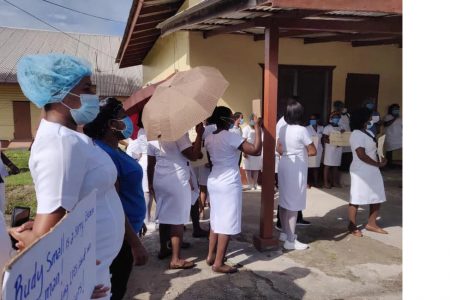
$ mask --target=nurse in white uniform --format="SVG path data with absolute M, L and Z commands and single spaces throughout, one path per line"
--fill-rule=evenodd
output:
M 371 118 L 371 113 L 367 108 L 362 108 L 352 114 L 351 122 L 351 126 L 353 130 L 350 139 L 350 143 L 353 156 L 353 160 L 350 167 L 351 184 L 349 209 L 348 213 L 349 217 L 349 221 L 348 230 L 355 236 L 361 237 L 363 233 L 357 228 L 356 221 L 356 216 L 359 205 L 370 205 L 370 210 L 368 222 L 365 228 L 370 231 L 385 234 L 388 233 L 377 225 L 376 221 L 381 203 L 386 201 L 383 179 L 379 168 L 385 166 L 387 162 L 385 159 L 379 162 L 377 151 L 377 146 L 374 134 L 369 129 L 374 125 L 370 122 Z
M 250 189 L 258 190 L 257 189 L 259 171 L 262 169 L 262 155 L 255 156 L 243 154 L 244 159 L 243 160 L 244 169 L 246 173 L 247 181 Z M 243 129 L 243 137 L 248 143 L 254 144 L 256 135 L 255 126 L 255 122 L 251 119 L 248 126 Z M 250 116 L 253 117 L 253 115 Z
M 149 189 L 154 191 L 156 202 L 156 219 L 158 219 L 160 224 L 160 240 L 161 244 L 160 257 L 167 251 L 165 237 L 165 228 L 169 227 L 172 252 L 172 257 L 169 266 L 170 269 L 186 269 L 194 267 L 195 263 L 180 258 L 180 250 L 183 237 L 184 225 L 189 222 L 192 198 L 190 181 L 191 175 L 191 170 L 189 164 L 189 160 L 194 161 L 200 157 L 201 153 L 201 141 L 204 130 L 203 124 L 196 125 L 197 136 L 193 146 L 187 133 L 176 141 L 150 141 L 148 145 L 148 179 Z
M 388 162 L 387 165 L 389 167 L 394 167 L 393 160 L 393 151 L 402 149 L 402 120 L 400 116 L 400 106 L 397 104 L 391 104 L 388 109 L 388 114 L 384 118 L 384 125 L 386 137 L 385 143 L 386 157 Z
M 304 250 L 308 248 L 308 245 L 298 241 L 295 233 L 295 229 L 298 212 L 306 209 L 306 199 L 308 164 L 308 156 L 312 156 L 316 155 L 316 149 L 310 135 L 305 127 L 301 126 L 302 122 L 303 107 L 299 102 L 295 101 L 288 104 L 284 118 L 287 124 L 280 128 L 279 135 L 277 142 L 277 151 L 280 155 L 279 170 L 279 196 L 280 216 L 282 228 L 280 235 L 280 240 L 284 242 L 283 248 L 290 250 Z
M 308 162 L 308 168 L 311 173 L 313 178 L 312 182 L 314 187 L 319 187 L 319 170 L 321 165 L 322 159 L 323 150 L 322 139 L 324 128 L 323 126 L 318 124 L 318 114 L 312 114 L 309 120 L 309 124 L 306 128 L 312 139 L 317 152 L 315 156 L 309 157 Z
M 73 209 L 79 200 L 96 190 L 96 255 L 100 263 L 97 267 L 97 286 L 92 295 L 98 298 L 109 299 L 110 276 L 109 266 L 120 250 L 124 236 L 125 222 L 122 206 L 114 185 L 116 181 L 117 173 L 115 166 L 110 157 L 87 136 L 76 131 L 77 126 L 89 123 L 96 117 L 99 111 L 99 100 L 92 90 L 90 65 L 78 58 L 61 54 L 23 56 L 18 66 L 18 80 L 23 92 L 37 107 L 45 109 L 44 117 L 41 122 L 31 149 L 29 167 L 35 186 L 37 202 L 37 213 L 32 229 L 27 223 L 18 228 L 12 229 L 11 232 L 18 241 L 19 249 L 24 249 L 41 236 L 48 232 L 65 214 Z
M 324 188 L 341 187 L 340 183 L 338 167 L 341 165 L 342 151 L 342 147 L 337 146 L 330 144 L 329 136 L 333 132 L 345 132 L 345 129 L 340 126 L 339 123 L 341 115 L 339 112 L 331 112 L 329 120 L 330 124 L 325 127 L 323 133 L 323 143 L 325 144 L 324 159 Z M 330 171 L 332 174 L 332 178 L 330 178 Z
M 254 116 L 256 137 L 254 144 L 248 143 L 240 136 L 234 133 L 229 132 L 230 124 L 230 120 L 232 113 L 230 109 L 226 107 L 220 106 L 215 109 L 211 117 L 211 121 L 217 125 L 217 130 L 207 137 L 205 143 L 206 148 L 209 154 L 212 165 L 212 171 L 208 179 L 208 187 L 211 208 L 210 215 L 210 220 L 211 228 L 209 240 L 209 249 L 206 263 L 212 266 L 213 272 L 226 273 L 235 273 L 237 269 L 224 264 L 224 260 L 229 240 L 231 235 L 235 235 L 241 233 L 242 195 L 242 186 L 238 163 L 241 151 L 249 155 L 258 155 L 261 151 L 262 147 L 261 140 L 261 129 L 257 121 L 257 116 Z

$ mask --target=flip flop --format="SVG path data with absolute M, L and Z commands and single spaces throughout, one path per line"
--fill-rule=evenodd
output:
M 355 226 L 350 226 L 349 224 L 348 229 L 348 231 L 353 235 L 357 237 L 363 237 L 362 232 Z
M 169 264 L 169 269 L 190 269 L 194 267 L 195 265 L 195 263 L 191 261 L 183 261 L 183 263 L 181 264 L 177 264 L 175 265 Z

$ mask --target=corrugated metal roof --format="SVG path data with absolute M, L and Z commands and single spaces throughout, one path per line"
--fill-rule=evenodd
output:
M 64 34 L 59 32 L 0 27 L 0 82 L 5 83 L 13 83 L 17 82 L 16 73 L 16 66 L 19 60 L 23 55 L 32 54 L 41 54 L 53 52 L 64 53 L 77 56 L 86 59 L 92 64 L 93 72 L 93 82 L 96 84 L 98 93 L 103 96 L 128 96 L 142 87 L 142 65 L 120 69 L 114 58 L 120 46 L 121 41 L 121 37 L 70 33 L 71 38 Z

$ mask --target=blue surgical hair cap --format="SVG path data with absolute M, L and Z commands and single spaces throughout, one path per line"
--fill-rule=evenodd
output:
M 90 64 L 86 61 L 77 57 L 58 53 L 51 53 L 43 55 L 28 55 L 21 58 L 17 67 L 17 79 L 24 95 L 38 107 L 41 108 L 49 103 L 61 102 L 66 96 L 80 81 L 83 77 L 90 76 L 92 73 Z

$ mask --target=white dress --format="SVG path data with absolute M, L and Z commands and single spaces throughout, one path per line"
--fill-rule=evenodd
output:
M 148 193 L 149 191 L 148 185 L 147 170 L 147 153 L 148 143 L 145 131 L 142 127 L 138 132 L 137 138 L 135 140 L 131 140 L 126 150 L 127 154 L 137 160 L 139 164 L 143 170 L 143 176 L 142 183 L 143 191 Z
M 198 181 L 198 184 L 202 186 L 206 186 L 208 177 L 211 171 L 209 166 L 205 165 L 203 166 L 199 166 L 194 168 L 194 171 Z M 204 148 L 205 139 L 217 129 L 216 124 L 206 125 L 202 138 L 202 148 Z
M 213 165 L 211 174 L 208 178 L 207 188 L 209 193 L 211 209 L 210 212 L 210 223 L 212 230 L 216 233 L 231 235 L 237 234 L 241 232 L 242 196 L 242 185 L 238 163 L 241 152 L 238 148 L 245 141 L 242 137 L 229 131 L 223 130 L 216 134 L 212 134 L 207 137 L 205 143 L 206 148 L 209 153 L 211 161 Z
M 278 139 L 279 135 L 279 132 L 282 126 L 287 125 L 283 115 L 278 121 L 276 125 L 276 132 L 275 147 L 277 144 Z M 278 153 L 275 148 L 275 173 L 278 173 L 278 169 L 279 165 L 280 157 Z
M 244 156 L 243 161 L 244 169 L 247 170 L 261 170 L 262 168 L 262 156 L 255 156 L 247 155 L 247 157 Z M 250 127 L 251 126 L 246 126 L 243 130 L 243 135 L 242 137 L 249 143 L 254 144 L 255 142 L 256 137 L 256 133 L 255 129 Z
M 330 143 L 325 143 L 324 160 L 324 165 L 329 166 L 339 166 L 341 165 L 342 153 L 342 147 L 337 146 L 329 144 Z M 343 128 L 339 126 L 335 127 L 329 124 L 324 129 L 323 134 L 326 135 L 330 136 L 331 132 L 335 131 L 340 132 Z
M 354 130 L 350 137 L 350 142 L 353 156 L 353 160 L 350 166 L 351 185 L 350 194 L 350 204 L 363 205 L 380 203 L 386 201 L 383 179 L 379 168 L 368 164 L 359 159 L 356 153 L 356 149 L 361 147 L 365 149 L 366 154 L 371 158 L 377 161 L 377 147 L 375 142 L 371 137 L 359 130 Z
M 35 186 L 37 202 L 37 214 L 48 214 L 61 207 L 68 211 L 72 210 L 79 200 L 86 196 L 93 190 L 97 188 L 96 201 L 96 258 L 102 262 L 97 267 L 97 283 L 110 287 L 110 279 L 109 266 L 117 255 L 122 245 L 125 232 L 125 218 L 123 208 L 115 187 L 115 183 L 117 179 L 117 170 L 109 155 L 93 143 L 91 139 L 85 135 L 53 122 L 42 119 L 31 150 L 29 167 Z M 109 295 L 103 299 L 109 299 Z
M 192 146 L 187 134 L 175 142 L 157 141 L 150 141 L 148 147 L 148 155 L 156 157 L 156 163 L 153 181 L 153 187 L 155 192 L 156 208 L 156 218 L 162 224 L 166 224 L 179 225 L 188 223 L 189 219 L 192 198 L 190 180 L 190 169 L 188 160 L 183 156 L 182 151 Z
M 322 162 L 323 146 L 321 141 L 324 129 L 324 127 L 320 125 L 317 125 L 317 132 L 315 128 L 310 125 L 306 127 L 306 128 L 312 139 L 316 148 L 317 152 L 316 156 L 312 156 L 308 158 L 308 167 L 311 168 L 319 168 Z M 313 137 L 317 137 L 314 140 Z
M 385 147 L 386 151 L 391 151 L 399 149 L 403 148 L 402 147 L 402 120 L 399 116 L 390 126 L 386 127 L 385 128 L 386 139 L 385 140 Z M 389 114 L 385 116 L 384 120 L 385 122 L 393 120 L 395 118 L 391 115 Z
M 306 128 L 299 125 L 286 125 L 281 128 L 279 134 L 279 140 L 283 147 L 283 152 L 279 164 L 278 176 L 279 188 L 279 205 L 284 208 L 291 211 L 300 211 L 306 209 L 306 198 L 308 166 L 308 156 L 306 147 L 312 143 L 312 140 Z

